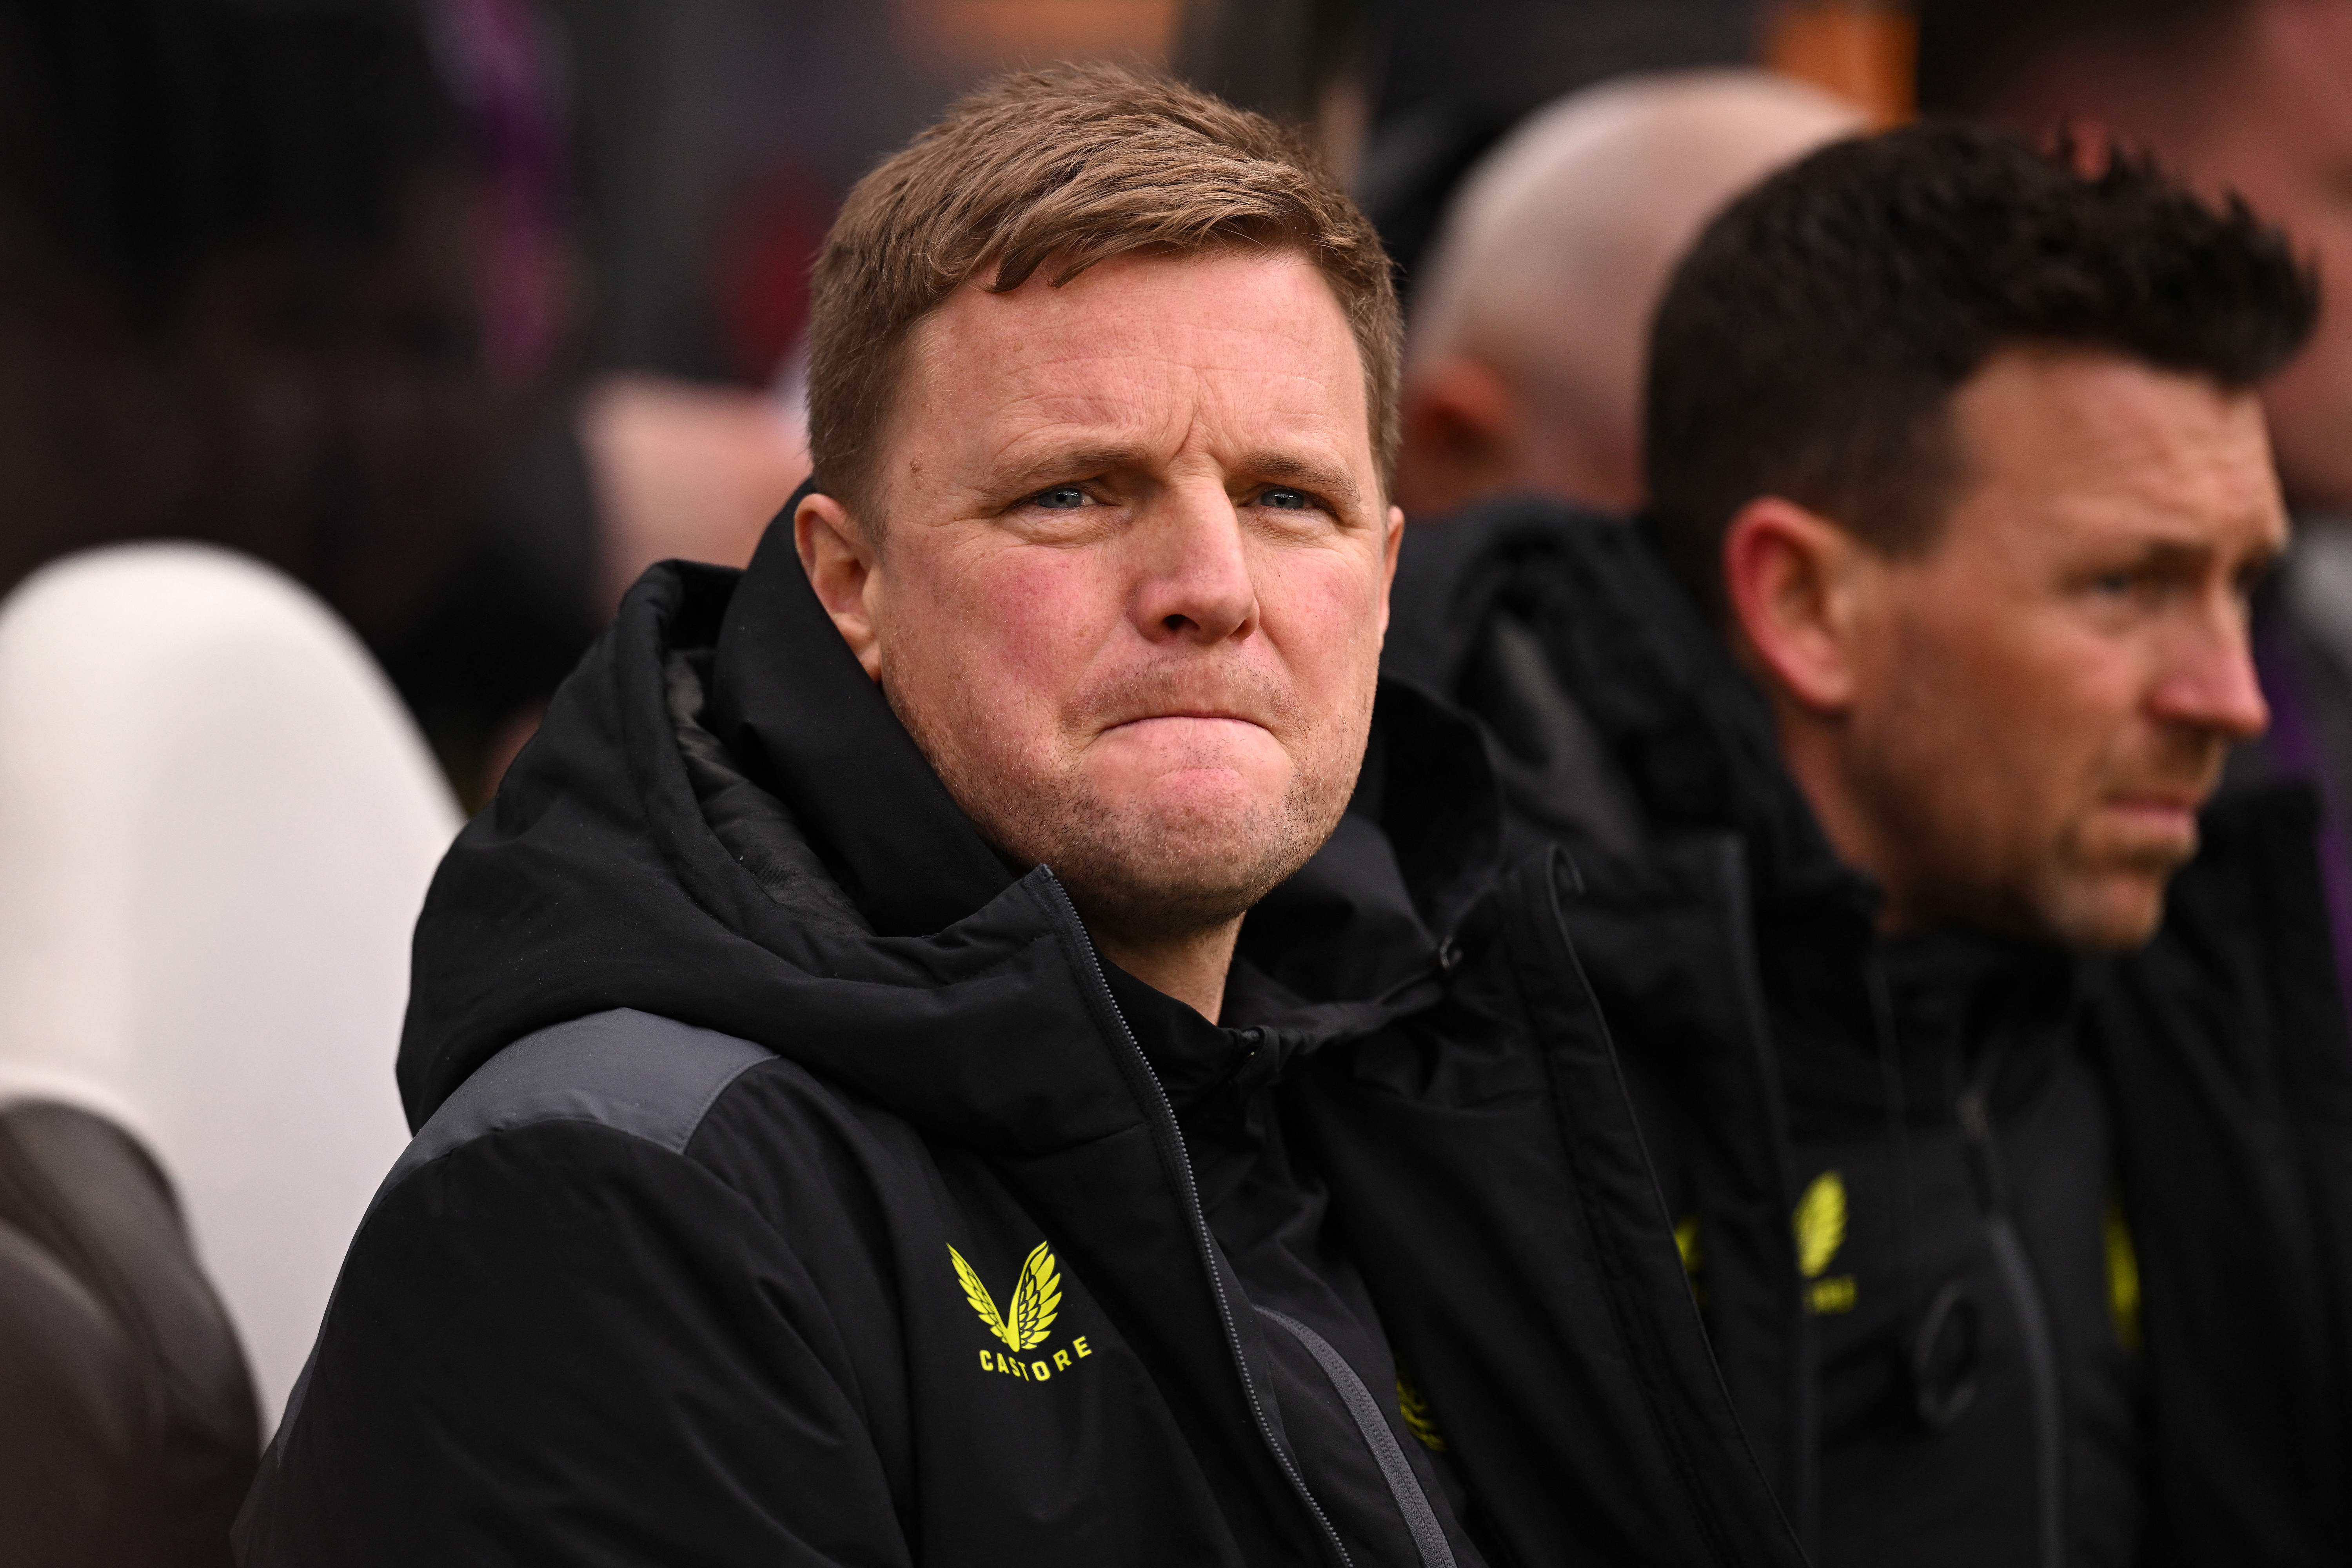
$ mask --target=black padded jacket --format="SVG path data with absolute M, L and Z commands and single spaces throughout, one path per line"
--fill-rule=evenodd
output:
M 400 1082 L 418 1133 L 365 1219 L 237 1535 L 249 1568 L 321 1563 L 1522 1563 L 1793 1564 L 1796 1552 L 1711 1364 L 1607 1040 L 1564 939 L 1552 856 L 1496 880 L 1492 784 L 1470 731 L 1407 691 L 1384 692 L 1354 809 L 1322 854 L 1249 917 L 1221 1028 L 1104 966 L 1050 869 L 1005 866 L 963 818 L 822 615 L 780 527 L 745 574 L 670 564 L 649 573 L 436 877 L 422 919 Z

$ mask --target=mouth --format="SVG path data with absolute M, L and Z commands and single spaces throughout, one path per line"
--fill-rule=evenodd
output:
M 2111 798 L 2105 805 L 2108 811 L 2148 836 L 2193 842 L 2197 832 L 2197 815 L 2204 802 L 2203 795 L 2153 793 Z
M 2137 812 L 2143 811 L 2158 814 L 2194 816 L 2205 805 L 2209 790 L 2151 790 L 2111 796 L 2108 804 L 2115 809 Z
M 1229 723 L 1246 725 L 1262 729 L 1270 728 L 1261 720 L 1247 714 L 1215 708 L 1185 708 L 1143 714 L 1119 720 L 1106 727 L 1106 733 L 1164 722 Z

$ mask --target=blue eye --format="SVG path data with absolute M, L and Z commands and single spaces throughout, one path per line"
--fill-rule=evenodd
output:
M 1055 486 L 1040 492 L 1032 497 L 1032 504 L 1046 509 L 1075 509 L 1085 507 L 1087 499 L 1082 488 L 1075 485 Z
M 1259 498 L 1259 505 L 1280 509 L 1310 509 L 1315 503 L 1304 493 L 1296 489 L 1278 487 L 1265 491 Z

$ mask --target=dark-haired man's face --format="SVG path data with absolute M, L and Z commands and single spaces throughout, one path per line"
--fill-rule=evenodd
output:
M 1003 295 L 967 285 L 916 329 L 867 521 L 850 519 L 833 497 L 811 497 L 798 516 L 803 558 L 834 619 L 956 799 L 1001 849 L 1060 873 L 1099 940 L 1130 967 L 1142 946 L 1230 924 L 1318 848 L 1344 811 L 1365 747 L 1402 516 L 1384 505 L 1370 434 L 1362 362 L 1338 298 L 1303 256 L 1236 252 L 1202 257 L 1113 259 L 1055 288 L 1040 276 Z
M 2247 642 L 2247 593 L 2285 542 L 2285 525 L 2257 399 L 2105 354 L 2015 350 L 1998 356 L 1957 394 L 1951 413 L 1963 466 L 1957 499 L 1934 545 L 1909 559 L 1846 547 L 1825 572 L 1822 674 L 1804 702 L 1776 682 L 1790 762 L 1842 853 L 1882 880 L 1896 925 L 1960 923 L 2113 948 L 2144 941 L 2160 920 L 2166 882 L 2196 851 L 2196 813 L 2216 785 L 2226 750 L 2267 724 Z

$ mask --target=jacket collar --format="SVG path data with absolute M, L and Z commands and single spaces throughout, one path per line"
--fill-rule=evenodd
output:
M 1475 706 L 1490 674 L 1478 662 L 1497 622 L 1509 619 L 1533 636 L 1636 801 L 1649 839 L 1733 834 L 1744 843 L 1758 901 L 1768 905 L 1832 904 L 1868 917 L 1878 896 L 1869 878 L 1840 862 L 1782 760 L 1769 706 L 1715 627 L 1668 570 L 1647 525 L 1533 497 L 1493 502 L 1408 542 L 1398 616 L 1409 629 L 1393 649 L 1390 665 Z
M 791 518 L 814 483 L 803 484 L 770 528 L 733 593 L 720 627 L 706 722 L 747 774 L 779 797 L 797 818 L 810 842 L 878 936 L 921 936 L 941 930 L 997 897 L 1016 878 L 959 808 L 827 616 L 798 559 Z

